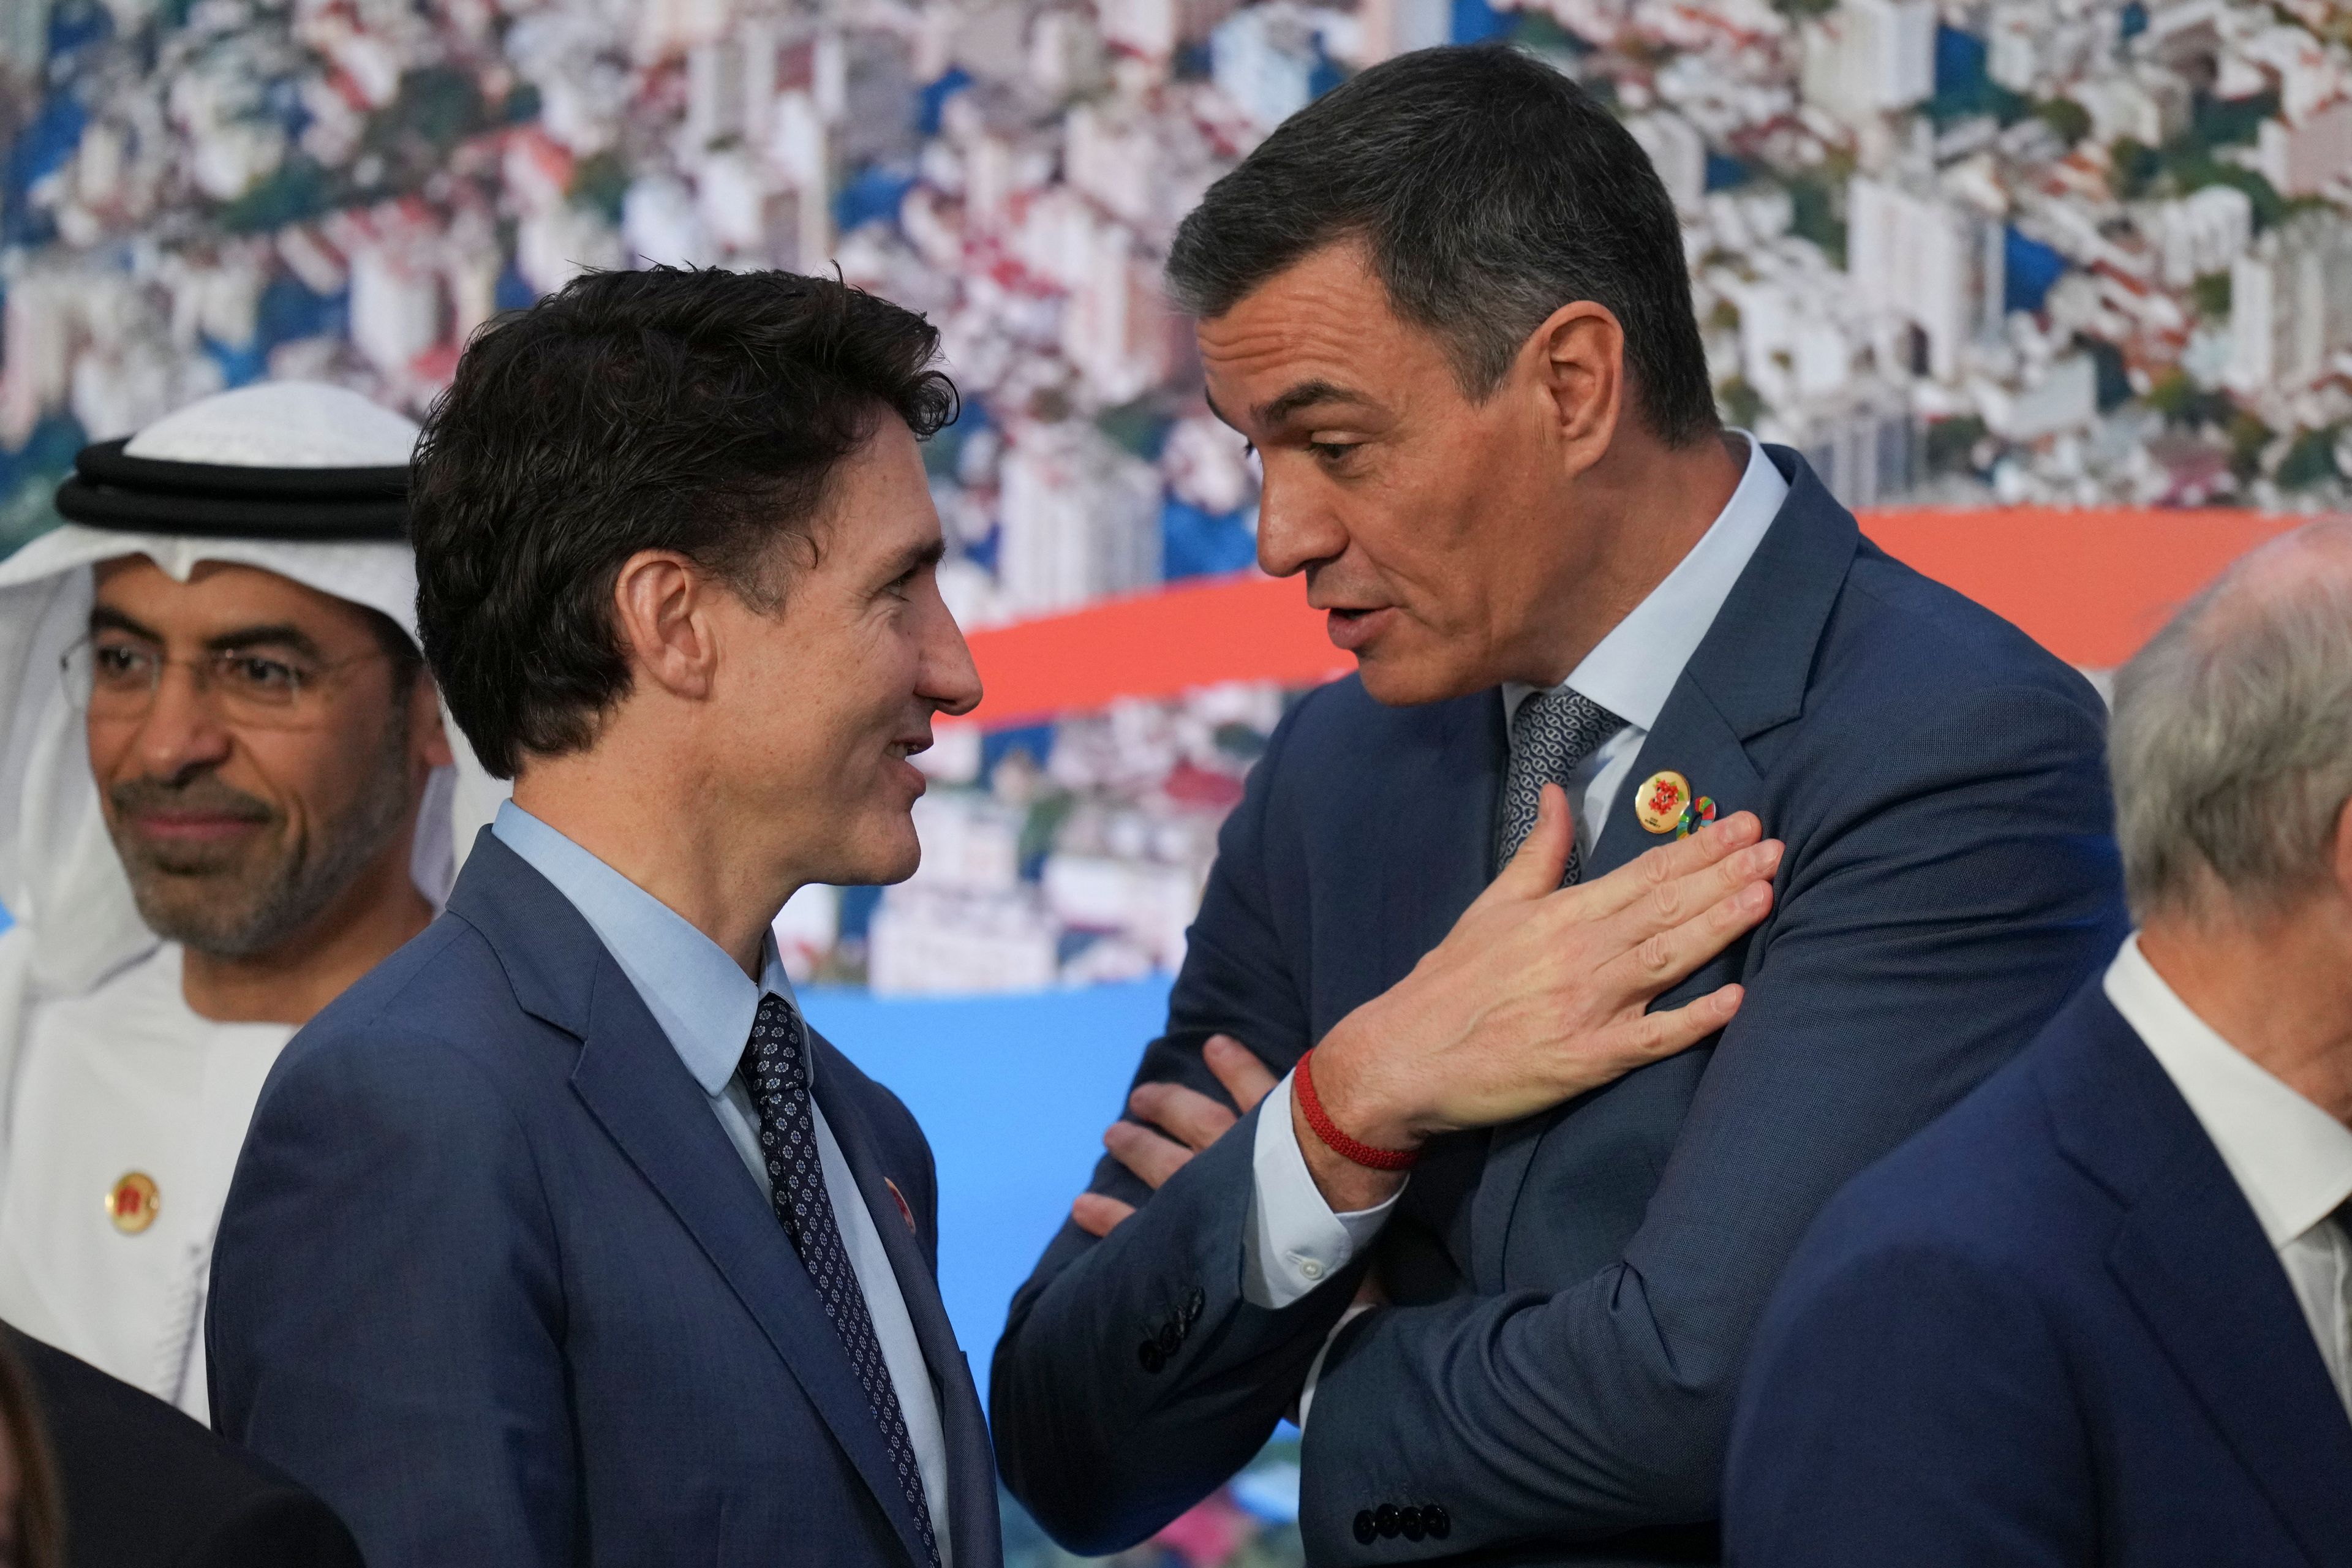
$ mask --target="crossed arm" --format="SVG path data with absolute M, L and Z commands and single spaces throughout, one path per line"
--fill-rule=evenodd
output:
M 1340 1332 L 1324 1365 L 1306 1431 L 1301 1523 L 1318 1562 L 1353 1563 L 1444 1555 L 1520 1540 L 1597 1538 L 1640 1526 L 1713 1518 L 1732 1395 L 1763 1299 L 1811 1215 L 1842 1181 L 1940 1112 L 2021 1044 L 2121 936 L 2096 718 L 2053 691 L 1988 692 L 1895 730 L 1874 773 L 1848 780 L 1782 874 L 1780 911 L 1733 1021 L 1721 1036 L 1643 1225 L 1615 1264 L 1567 1288 L 1372 1310 Z M 1014 1304 L 993 1379 L 995 1427 L 1007 1480 L 1049 1529 L 1067 1543 L 1101 1551 L 1139 1540 L 1246 1463 L 1291 1402 L 1363 1277 L 1363 1258 L 1282 1310 L 1252 1307 L 1242 1292 L 1243 1243 L 1254 1184 L 1249 1152 L 1259 1110 L 1151 1186 L 1116 1159 L 1105 1160 L 1093 1192 L 1135 1213 L 1084 1205 L 1079 1218 L 1123 1219 L 1101 1239 L 1067 1226 Z M 1256 852 L 1265 826 L 1244 805 L 1223 847 L 1171 1034 L 1149 1051 L 1139 1079 L 1222 1096 L 1207 1041 L 1221 1031 L 1246 1044 L 1266 1072 L 1287 1068 L 1309 1042 L 1277 998 L 1297 995 L 1279 967 Z M 1358 1543 L 1353 1514 L 1387 1488 L 1444 1501 L 1454 1523 L 1445 1542 Z M 1135 1342 L 1196 1289 L 1205 1297 L 1195 1325 L 1159 1373 L 1138 1366 Z M 1158 1121 L 1172 1097 L 1146 1098 Z

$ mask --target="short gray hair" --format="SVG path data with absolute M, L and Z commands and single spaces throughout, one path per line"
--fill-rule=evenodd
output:
M 2250 910 L 2275 910 L 2319 878 L 2342 808 L 2352 796 L 2352 519 L 2332 519 L 2307 525 L 2245 557 L 2183 609 L 2117 676 L 2109 750 L 2126 893 L 2136 919 L 2156 911 L 2194 912 L 2216 889 Z

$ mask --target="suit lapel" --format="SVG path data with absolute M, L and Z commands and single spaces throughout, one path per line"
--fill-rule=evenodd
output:
M 958 1568 L 992 1568 L 1002 1548 L 991 1442 L 968 1363 L 956 1339 L 932 1271 L 881 1165 L 873 1134 L 860 1108 L 841 1089 L 852 1068 L 829 1043 L 816 1037 L 822 1065 L 815 1076 L 815 1096 L 876 1225 L 937 1391 L 949 1463 L 950 1529 Z
M 1393 787 L 1386 792 L 1385 828 L 1371 851 L 1377 859 L 1381 963 L 1376 987 L 1383 990 L 1400 981 L 1423 955 L 1439 944 L 1488 882 L 1496 802 L 1508 750 L 1499 696 L 1491 689 L 1441 704 L 1408 728 L 1397 749 Z
M 2283 1268 L 2232 1175 L 2162 1068 L 2095 984 L 2069 1010 L 2079 1027 L 2079 1049 L 2053 1063 L 2047 1081 L 2062 1145 L 2069 1157 L 2116 1195 L 2125 1211 L 2106 1260 L 2114 1278 L 2226 1441 L 2315 1563 L 2336 1561 L 2352 1532 L 2352 1428 Z
M 1666 768 L 1685 773 L 1694 792 L 1717 801 L 1719 816 L 1763 806 L 1763 786 L 1739 740 L 1702 691 L 1687 679 L 1681 683 L 1644 742 L 1611 811 L 1587 868 L 1587 880 L 1607 875 L 1653 847 L 1672 841 L 1673 834 L 1651 835 L 1641 826 L 1631 805 L 1634 790 L 1654 772 Z M 1581 1100 L 1572 1100 L 1557 1110 L 1496 1129 L 1473 1208 L 1474 1277 L 1481 1292 L 1497 1293 L 1508 1288 L 1506 1266 L 1509 1224 L 1541 1141 Z
M 1695 794 L 1716 801 L 1718 817 L 1744 808 L 1759 811 L 1767 836 L 1773 832 L 1762 781 L 1748 753 L 1747 741 L 1799 715 L 1820 637 L 1859 544 L 1858 526 L 1793 452 L 1768 447 L 1768 455 L 1790 481 L 1790 494 L 1673 689 L 1613 801 L 1585 871 L 1587 880 L 1607 875 L 1673 836 L 1648 834 L 1638 822 L 1632 801 L 1642 783 L 1661 769 L 1683 773 Z M 1505 1289 L 1508 1226 L 1540 1141 L 1575 1102 L 1571 1106 L 1496 1129 L 1472 1211 L 1473 1274 L 1477 1289 L 1490 1294 Z
M 575 1092 L 702 1248 L 788 1366 L 894 1526 L 912 1563 L 928 1560 L 875 1417 L 813 1283 L 703 1094 L 618 967 L 606 956 L 598 968 L 588 1028 L 572 1081 Z
M 583 1104 L 699 1246 L 791 1371 L 894 1525 L 912 1563 L 926 1558 L 869 1406 L 805 1270 L 697 1084 L 625 977 L 571 902 L 485 827 L 452 893 L 448 910 L 473 924 L 495 948 L 522 1008 L 583 1041 L 571 1083 Z

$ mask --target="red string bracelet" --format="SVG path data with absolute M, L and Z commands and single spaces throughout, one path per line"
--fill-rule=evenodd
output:
M 1400 1171 L 1412 1167 L 1419 1158 L 1419 1150 L 1391 1150 L 1374 1147 L 1349 1137 L 1337 1127 L 1320 1102 L 1314 1087 L 1310 1068 L 1312 1048 L 1299 1058 L 1293 1072 L 1297 1102 L 1307 1124 L 1324 1144 L 1343 1158 L 1360 1166 L 1381 1171 Z

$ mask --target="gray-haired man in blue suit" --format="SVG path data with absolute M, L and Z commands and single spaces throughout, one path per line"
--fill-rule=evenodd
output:
M 1170 278 L 1196 312 L 1210 399 L 1262 452 L 1261 563 L 1307 581 L 1360 673 L 1301 701 L 1274 738 L 1226 828 L 1170 1012 L 1095 1182 L 1014 1303 L 992 1379 L 995 1438 L 1009 1485 L 1065 1542 L 1100 1551 L 1140 1538 L 1244 1464 L 1289 1409 L 1303 1415 L 1301 1523 L 1310 1561 L 1333 1566 L 1437 1560 L 1707 1561 L 1733 1398 L 1762 1305 L 1809 1219 L 1846 1178 L 1933 1118 L 2020 1047 L 2123 934 L 2097 696 L 2012 626 L 1882 554 L 1799 455 L 1719 428 L 1674 210 L 1638 146 L 1613 118 L 1549 66 L 1500 49 L 1438 49 L 1372 67 L 1300 112 L 1212 189 L 1176 237 Z M 1654 908 L 1675 851 L 1745 821 L 1783 843 L 1769 919 L 1713 928 L 1705 963 L 1649 936 L 1612 952 L 1626 899 Z M 1559 785 L 1575 809 L 1568 890 L 1538 896 L 1509 859 L 1555 830 L 1536 805 Z M 1617 1050 L 1619 1009 L 1656 998 L 1654 1047 L 1706 1039 L 1664 1059 Z M 1549 1035 L 1498 1052 L 1547 964 Z
M 932 717 L 976 703 L 978 678 L 933 579 L 942 545 L 916 443 L 951 416 L 954 392 L 930 365 L 937 333 L 910 313 L 824 279 L 662 270 L 589 276 L 471 345 L 419 448 L 412 493 L 423 642 L 455 718 L 515 796 L 477 844 L 441 919 L 319 1016 L 288 1048 L 266 1087 L 230 1192 L 215 1263 L 209 1347 L 215 1425 L 320 1493 L 350 1524 L 373 1565 L 798 1563 L 994 1568 L 1000 1554 L 993 1476 L 980 1405 L 935 1285 L 937 1200 L 928 1144 L 903 1106 L 806 1027 L 778 961 L 769 922 L 799 885 L 903 879 L 919 855 L 909 818 Z

